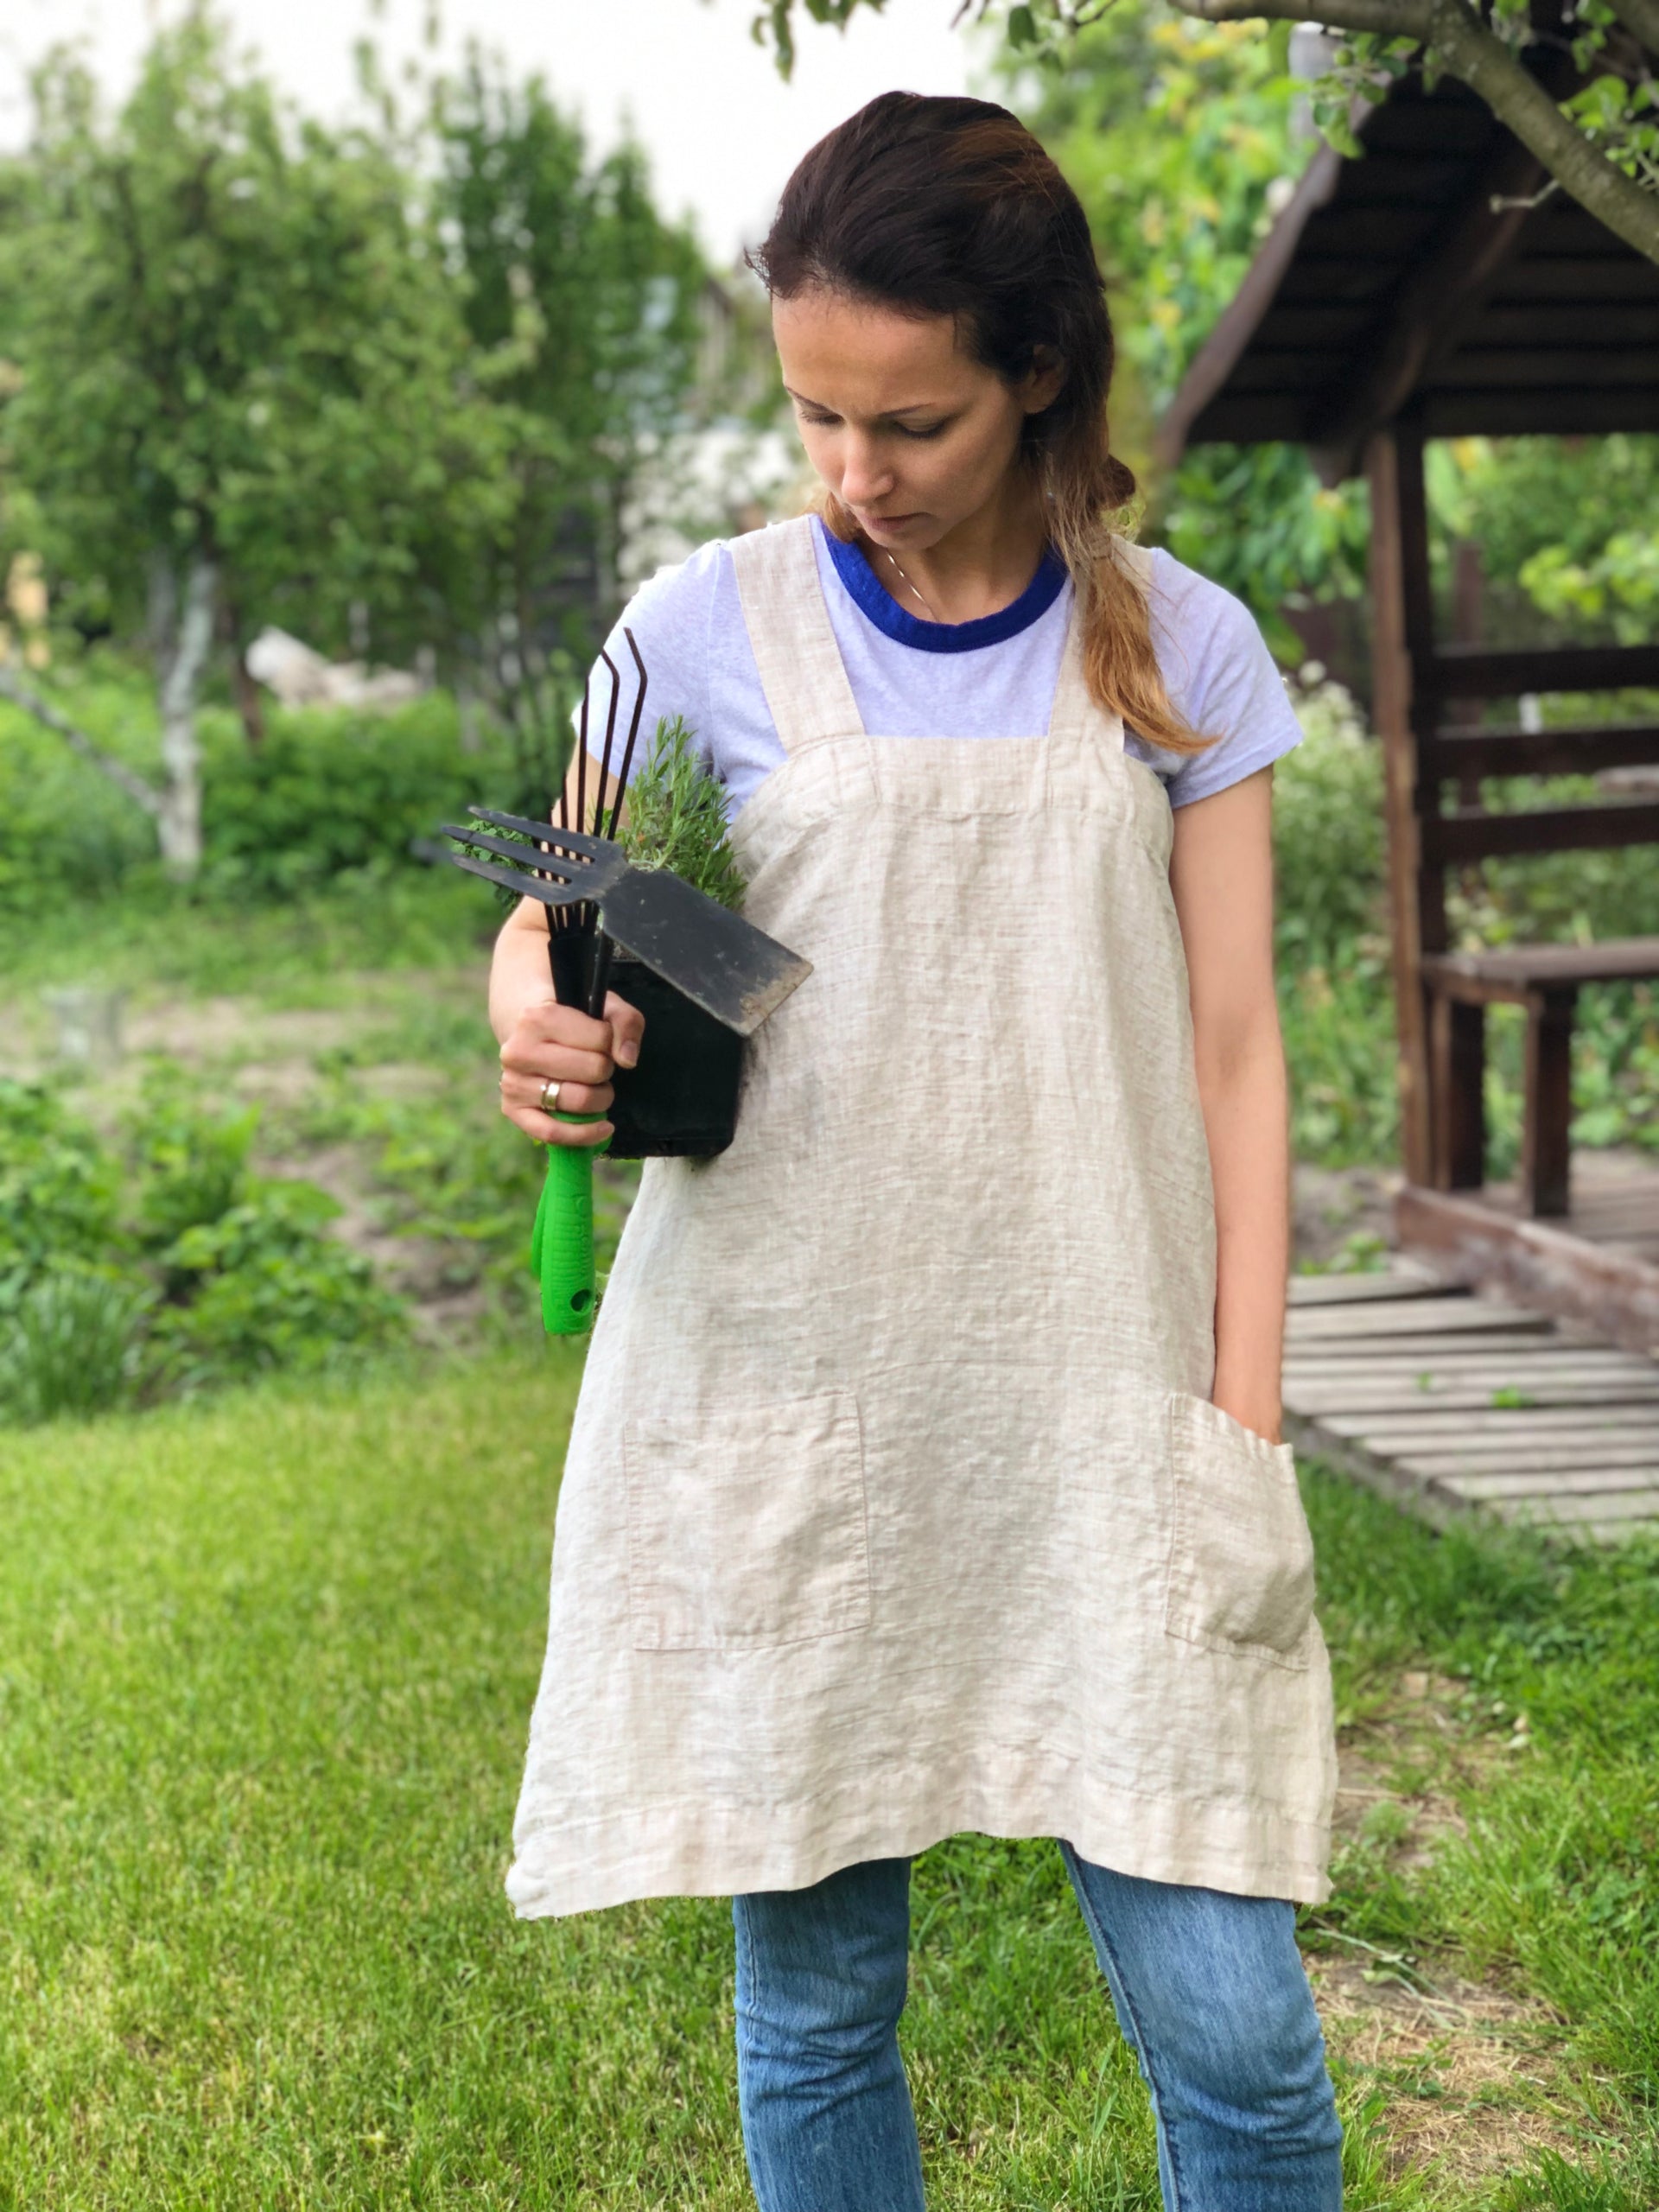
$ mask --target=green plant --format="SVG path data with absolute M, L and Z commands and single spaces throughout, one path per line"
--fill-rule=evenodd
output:
M 659 721 L 646 762 L 630 781 L 622 841 L 632 861 L 644 868 L 667 868 L 725 906 L 741 908 L 746 886 L 729 839 L 723 786 L 698 756 L 694 734 L 677 715 Z
M 164 1063 L 153 1067 L 146 1077 L 135 1122 L 134 1149 L 139 1171 L 135 1222 L 143 1242 L 151 1249 L 169 1245 L 191 1228 L 217 1221 L 245 1197 L 250 1186 L 249 1156 L 260 1119 L 257 1108 L 205 1109 L 192 1093 L 188 1079 L 178 1067 Z
M 65 1415 L 83 1416 L 108 1411 L 124 1397 L 135 1370 L 142 1319 L 148 1300 L 143 1289 L 130 1280 L 60 1267 L 41 1276 L 20 1297 L 0 1326 L 0 1416 L 21 1422 L 38 1422 Z
M 296 1180 L 264 1184 L 218 1219 L 188 1229 L 162 1256 L 173 1300 L 156 1316 L 149 1344 L 153 1372 L 168 1385 L 186 1391 L 283 1367 L 318 1368 L 395 1344 L 406 1333 L 407 1314 L 402 1301 L 378 1286 L 369 1262 L 327 1234 L 327 1225 L 341 1211 L 332 1197 L 311 1185 Z
M 48 1086 L 0 1077 L 0 1313 L 13 1306 L 37 1279 L 65 1262 L 104 1264 L 128 1244 L 122 1222 L 123 1171 L 119 1160 Z
M 371 1266 L 327 1232 L 340 1208 L 325 1192 L 299 1181 L 260 1182 L 248 1166 L 257 1117 L 251 1111 L 198 1106 L 177 1068 L 162 1067 L 145 1084 L 143 1109 L 111 1146 L 45 1087 L 0 1082 L 0 1420 L 30 1421 L 109 1408 L 132 1386 L 156 1395 L 283 1366 L 316 1368 L 398 1342 L 408 1326 L 404 1302 L 377 1284 Z
M 1274 773 L 1274 833 L 1278 947 L 1281 963 L 1293 971 L 1311 964 L 1337 965 L 1357 942 L 1386 937 L 1382 770 L 1381 747 L 1369 736 L 1356 703 L 1339 684 L 1325 682 L 1293 693 L 1304 742 L 1278 763 Z

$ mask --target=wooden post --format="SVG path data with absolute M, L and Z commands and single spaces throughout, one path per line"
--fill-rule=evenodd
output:
M 1465 1003 L 1440 992 L 1433 995 L 1430 1018 L 1434 1187 L 1447 1190 L 1478 1189 L 1484 1182 L 1485 1127 L 1484 1100 L 1485 1005 Z
M 1571 1061 L 1576 993 L 1568 989 L 1541 992 L 1529 1007 L 1526 1038 L 1523 1139 L 1522 1175 L 1523 1192 L 1530 1212 L 1536 1217 L 1560 1217 L 1568 1214 L 1570 1200 Z
M 1435 1184 L 1429 1044 L 1421 962 L 1424 954 L 1446 949 L 1443 878 L 1439 868 L 1425 870 L 1420 826 L 1423 814 L 1438 812 L 1438 789 L 1420 777 L 1418 736 L 1433 734 L 1435 702 L 1424 685 L 1433 651 L 1422 435 L 1420 423 L 1405 417 L 1373 436 L 1367 453 L 1372 511 L 1370 577 L 1373 614 L 1374 715 L 1383 749 L 1389 867 L 1403 1158 L 1408 1180 L 1421 1186 Z

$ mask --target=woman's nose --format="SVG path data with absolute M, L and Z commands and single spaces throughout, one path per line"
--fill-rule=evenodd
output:
M 895 481 L 893 472 L 870 442 L 853 438 L 847 444 L 840 495 L 845 503 L 854 506 L 872 504 L 889 493 Z

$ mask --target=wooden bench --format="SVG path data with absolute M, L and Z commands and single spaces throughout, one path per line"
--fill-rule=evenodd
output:
M 1522 1186 L 1528 1210 L 1535 1217 L 1565 1217 L 1569 1211 L 1572 1040 L 1577 993 L 1586 983 L 1659 979 L 1659 936 L 1583 944 L 1540 944 L 1471 953 L 1426 954 L 1421 969 L 1429 1010 L 1433 1152 L 1440 1188 L 1478 1189 L 1484 1182 L 1485 1127 L 1484 1101 L 1485 1007 L 1493 1003 L 1518 1004 L 1526 1009 Z

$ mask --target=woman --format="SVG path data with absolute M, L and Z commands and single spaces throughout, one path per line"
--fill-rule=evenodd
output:
M 658 1893 L 734 1894 L 741 2109 L 762 2212 L 913 2212 L 923 2202 L 917 2138 L 899 2051 L 911 1857 L 956 1830 L 1056 1838 L 1155 2103 L 1165 2203 L 1180 2212 L 1325 2212 L 1340 2202 L 1339 2134 L 1289 1901 L 1323 1896 L 1332 1773 L 1328 1680 L 1279 1389 L 1287 1230 L 1287 1098 L 1271 975 L 1270 766 L 1298 734 L 1269 659 L 1237 603 L 1163 555 L 1142 556 L 1110 531 L 1135 484 L 1107 442 L 1112 336 L 1082 209 L 1035 140 L 1000 107 L 893 93 L 873 102 L 805 157 L 756 261 L 823 512 L 706 550 L 642 592 L 629 612 L 658 709 L 685 714 L 728 789 L 752 919 L 811 959 L 815 972 L 753 1042 L 736 1142 L 716 1160 L 649 1166 L 592 1346 L 558 1510 L 550 1631 L 508 1891 L 523 1915 L 562 1914 Z M 529 901 L 502 934 L 492 990 L 508 1116 L 542 1142 L 597 1141 L 545 1109 L 604 1114 L 613 1064 L 637 1058 L 639 1018 L 613 999 L 602 1023 L 549 1002 L 543 912 Z

